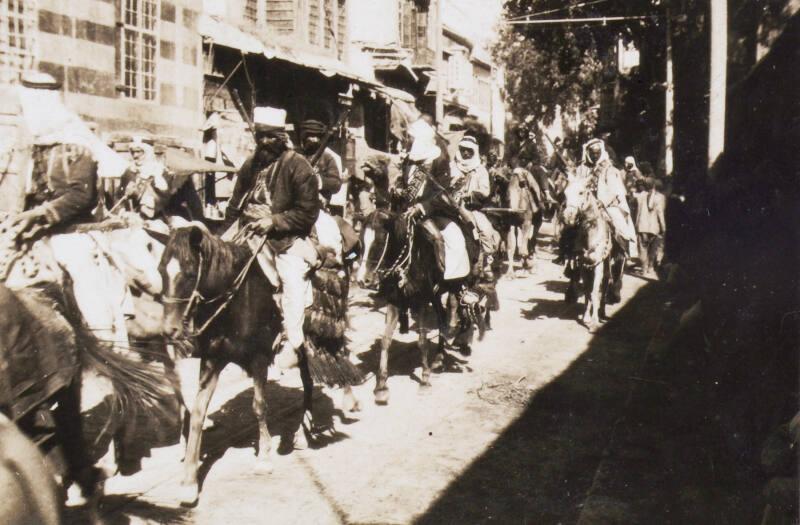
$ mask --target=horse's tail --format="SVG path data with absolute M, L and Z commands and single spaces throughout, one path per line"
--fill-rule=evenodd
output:
M 141 362 L 133 353 L 129 355 L 115 350 L 111 344 L 99 341 L 84 326 L 76 330 L 77 340 L 79 344 L 82 368 L 86 370 L 91 369 L 99 376 L 109 381 L 112 388 L 110 399 L 110 418 L 103 430 L 118 428 L 124 420 L 134 418 L 140 413 L 145 412 L 165 417 L 167 413 L 166 402 L 170 391 L 166 375 L 153 363 Z

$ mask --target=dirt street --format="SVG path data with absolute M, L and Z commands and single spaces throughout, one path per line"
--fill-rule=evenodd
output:
M 269 425 L 276 443 L 284 441 L 271 473 L 256 468 L 254 453 L 257 432 L 251 408 L 252 382 L 233 364 L 224 373 L 209 413 L 214 426 L 205 432 L 202 493 L 196 509 L 179 509 L 174 493 L 180 481 L 182 450 L 171 429 L 153 428 L 140 442 L 162 444 L 151 449 L 137 474 L 109 479 L 103 511 L 108 523 L 184 522 L 208 524 L 303 523 L 575 523 L 608 441 L 608 433 L 622 410 L 630 377 L 634 376 L 655 323 L 659 304 L 644 280 L 627 275 L 622 304 L 609 308 L 612 319 L 593 335 L 576 321 L 580 307 L 563 303 L 564 278 L 547 248 L 541 252 L 532 274 L 517 279 L 503 278 L 498 287 L 502 309 L 493 316 L 493 329 L 477 344 L 461 371 L 434 374 L 432 388 L 421 388 L 416 378 L 420 374 L 416 334 L 396 335 L 390 358 L 390 403 L 384 407 L 373 404 L 374 378 L 355 390 L 363 410 L 345 415 L 339 409 L 341 392 L 318 388 L 315 399 L 315 418 L 336 428 L 308 450 L 286 451 L 289 438 L 299 424 L 301 401 L 299 374 L 291 372 L 271 383 Z M 352 293 L 350 345 L 360 360 L 375 369 L 383 317 L 363 290 Z

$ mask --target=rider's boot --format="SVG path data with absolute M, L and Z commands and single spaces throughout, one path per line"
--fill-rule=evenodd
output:
M 437 267 L 442 274 L 446 273 L 445 272 L 445 243 L 443 238 L 439 235 L 433 242 L 434 249 Z
M 452 346 L 456 339 L 459 326 L 459 314 L 458 310 L 459 304 L 459 295 L 457 291 L 452 291 L 448 293 L 447 302 L 447 308 L 446 312 L 447 326 L 446 325 L 447 331 L 446 343 L 450 346 Z

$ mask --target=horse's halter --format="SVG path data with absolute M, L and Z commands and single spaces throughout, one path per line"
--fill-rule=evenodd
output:
M 201 301 L 205 301 L 205 298 L 199 290 L 203 276 L 204 258 L 202 253 L 200 253 L 197 277 L 191 293 L 188 297 L 179 298 L 175 297 L 171 297 L 165 294 L 162 297 L 163 302 L 167 304 L 179 304 L 186 303 L 181 319 L 182 326 L 186 327 L 193 322 L 193 311 Z

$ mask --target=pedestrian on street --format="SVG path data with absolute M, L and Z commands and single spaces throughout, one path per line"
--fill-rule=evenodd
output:
M 645 191 L 634 194 L 637 203 L 636 220 L 636 227 L 638 234 L 642 275 L 650 277 L 655 275 L 654 271 L 661 262 L 663 250 L 663 240 L 666 229 L 665 224 L 665 215 L 666 201 L 660 182 L 649 176 L 645 181 Z
M 636 182 L 642 180 L 644 178 L 633 156 L 627 156 L 624 161 L 624 180 L 626 188 L 629 194 L 633 194 L 636 189 Z

